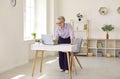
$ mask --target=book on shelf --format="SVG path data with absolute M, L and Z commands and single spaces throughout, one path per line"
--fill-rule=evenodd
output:
M 117 57 L 120 57 L 120 51 L 118 52 L 117 53 Z
M 102 55 L 103 57 L 103 51 L 97 51 L 97 56 L 101 57 Z
M 108 48 L 113 48 L 113 45 L 112 44 L 108 44 Z
M 102 42 L 98 42 L 97 44 L 97 48 L 103 48 L 103 46 Z

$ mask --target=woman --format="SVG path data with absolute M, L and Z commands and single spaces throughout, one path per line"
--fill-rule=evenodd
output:
M 59 26 L 56 28 L 55 35 L 55 39 L 58 40 L 58 44 L 73 44 L 73 40 L 74 36 L 73 30 L 70 24 L 69 23 L 65 23 L 65 18 L 63 16 L 59 16 L 56 21 L 56 24 Z M 67 57 L 66 53 L 60 51 L 59 54 L 59 61 L 60 69 L 61 71 L 65 71 L 65 73 L 68 73 L 68 66 Z

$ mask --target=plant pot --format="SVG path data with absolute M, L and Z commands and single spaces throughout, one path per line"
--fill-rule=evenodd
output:
M 78 21 L 81 21 L 81 18 L 79 18 Z
M 109 35 L 107 31 L 106 36 L 107 41 L 109 39 Z
M 36 36 L 33 36 L 33 39 L 36 39 Z

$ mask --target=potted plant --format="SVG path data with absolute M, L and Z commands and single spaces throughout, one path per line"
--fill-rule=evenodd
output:
M 76 15 L 78 19 L 78 21 L 81 21 L 81 19 L 83 16 L 83 15 L 79 13 Z
M 40 39 L 36 39 L 36 32 L 32 32 L 31 34 L 36 44 L 40 43 L 42 41 Z
M 104 25 L 101 29 L 106 32 L 106 39 L 109 39 L 109 35 L 108 32 L 113 30 L 115 28 L 111 25 Z
M 39 39 L 35 39 L 35 43 L 37 43 L 37 44 L 41 42 L 41 40 Z
M 36 38 L 36 32 L 34 32 L 30 34 L 32 35 L 35 40 Z

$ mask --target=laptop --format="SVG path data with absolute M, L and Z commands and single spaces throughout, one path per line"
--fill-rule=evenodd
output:
M 41 36 L 42 42 L 43 44 L 48 45 L 56 45 L 58 43 L 54 42 L 53 37 L 54 36 L 47 34 L 45 34 Z

